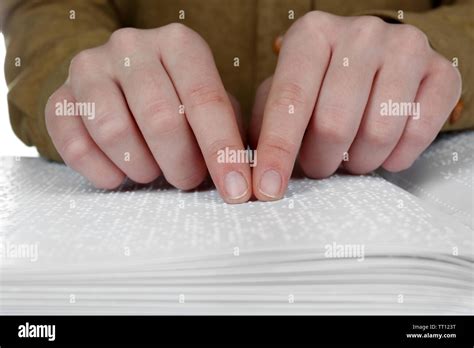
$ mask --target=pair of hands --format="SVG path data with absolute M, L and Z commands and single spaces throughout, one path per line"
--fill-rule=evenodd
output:
M 414 27 L 403 24 L 388 24 L 375 17 L 342 17 L 316 11 L 307 14 L 293 24 L 284 37 L 275 74 L 263 82 L 257 92 L 248 136 L 250 144 L 257 149 L 257 163 L 252 172 L 249 163 L 218 163 L 219 149 L 241 150 L 245 148 L 239 104 L 224 88 L 208 45 L 197 33 L 181 24 L 172 24 L 153 30 L 121 29 L 113 33 L 109 41 L 102 46 L 82 51 L 71 62 L 68 80 L 49 98 L 45 113 L 47 129 L 57 150 L 67 164 L 90 180 L 96 187 L 110 189 L 118 187 L 126 176 L 139 183 L 149 183 L 162 174 L 173 186 L 186 190 L 198 186 L 209 172 L 221 196 L 228 203 L 247 202 L 253 194 L 262 201 L 280 199 L 284 194 L 296 160 L 306 175 L 313 178 L 322 178 L 331 175 L 342 165 L 347 171 L 358 174 L 370 172 L 380 166 L 392 172 L 406 169 L 433 140 L 459 99 L 461 90 L 460 74 L 449 61 L 431 49 L 425 35 Z M 58 117 L 56 105 L 65 101 L 72 103 L 93 103 L 96 117 Z M 419 103 L 419 117 L 399 116 L 381 116 L 382 103 Z

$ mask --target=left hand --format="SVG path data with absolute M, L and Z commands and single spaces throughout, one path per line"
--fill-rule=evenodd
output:
M 284 36 L 275 75 L 264 81 L 257 92 L 250 132 L 250 143 L 257 144 L 258 162 L 253 172 L 253 190 L 257 198 L 264 201 L 282 198 L 298 154 L 300 166 L 306 175 L 312 178 L 324 178 L 335 172 L 341 164 L 350 172 L 358 174 L 367 173 L 381 166 L 390 171 L 398 171 L 408 168 L 436 136 L 460 97 L 461 76 L 451 63 L 431 48 L 424 33 L 411 25 L 387 23 L 376 17 L 341 17 L 314 10 L 296 21 Z M 399 116 L 391 106 L 412 106 Z

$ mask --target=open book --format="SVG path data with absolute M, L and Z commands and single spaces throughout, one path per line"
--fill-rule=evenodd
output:
M 441 136 L 408 171 L 396 174 L 381 171 L 367 176 L 336 175 L 324 180 L 292 179 L 284 200 L 267 203 L 255 201 L 238 205 L 225 204 L 210 184 L 192 192 L 180 192 L 160 180 L 151 185 L 141 186 L 129 182 L 113 192 L 95 190 L 87 181 L 65 166 L 31 158 L 1 158 L 0 164 L 0 314 L 7 314 L 308 314 L 461 314 L 474 312 L 473 264 L 474 260 L 473 225 L 473 191 L 474 131 Z

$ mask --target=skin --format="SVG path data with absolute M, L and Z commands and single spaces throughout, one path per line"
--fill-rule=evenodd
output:
M 459 99 L 461 91 L 461 79 L 458 71 L 451 63 L 431 48 L 425 35 L 415 27 L 404 24 L 389 24 L 376 17 L 342 17 L 316 11 L 307 14 L 297 21 L 284 36 L 275 75 L 264 81 L 257 91 L 250 131 L 250 141 L 257 148 L 258 162 L 253 172 L 253 191 L 257 198 L 264 201 L 280 199 L 284 194 L 296 160 L 309 178 L 323 178 L 332 174 L 341 166 L 350 173 L 359 174 L 367 173 L 381 166 L 388 171 L 400 171 L 409 167 L 434 139 Z M 390 99 L 395 102 L 415 102 L 420 104 L 420 117 L 381 117 L 381 104 Z M 349 66 L 343 66 L 345 56 L 349 58 Z M 343 161 L 345 151 L 348 155 L 349 161 Z M 294 114 L 289 113 L 290 104 L 294 109 Z
M 221 196 L 229 203 L 247 202 L 251 194 L 251 172 L 248 164 L 218 163 L 218 151 L 227 147 L 231 149 L 244 149 L 239 123 L 238 103 L 225 90 L 208 46 L 198 34 L 181 24 L 172 24 L 161 28 L 149 30 L 121 29 L 113 33 L 109 41 L 102 46 L 83 51 L 71 60 L 68 80 L 49 98 L 45 112 L 47 129 L 57 150 L 67 164 L 87 178 L 98 188 L 111 189 L 118 187 L 126 176 L 138 183 L 149 183 L 162 174 L 175 187 L 185 190 L 194 188 L 200 184 L 209 172 Z M 94 119 L 83 117 L 57 117 L 55 105 L 64 101 L 73 102 L 95 102 L 96 114 Z M 180 105 L 184 105 L 185 115 L 179 113 Z M 130 60 L 129 67 L 124 63 L 127 56 Z M 131 159 L 126 162 L 126 152 Z
M 432 142 L 457 102 L 461 91 L 461 79 L 457 70 L 447 60 L 430 48 L 427 38 L 420 30 L 406 24 L 389 24 L 375 17 L 341 17 L 314 10 L 294 23 L 284 37 L 275 74 L 263 82 L 257 91 L 249 134 L 250 144 L 258 151 L 258 162 L 252 173 L 247 163 L 217 163 L 218 151 L 227 147 L 236 150 L 245 149 L 237 100 L 225 92 L 209 47 L 197 33 L 179 23 L 152 30 L 120 29 L 102 46 L 81 52 L 72 60 L 67 81 L 49 99 L 45 113 L 47 128 L 57 150 L 67 164 L 90 180 L 98 188 L 113 189 L 120 185 L 126 176 L 139 183 L 149 183 L 162 174 L 175 187 L 186 190 L 197 187 L 209 172 L 221 196 L 227 203 L 240 203 L 248 201 L 253 193 L 262 202 L 283 198 L 296 160 L 309 178 L 325 178 L 341 167 L 354 174 L 367 173 L 381 166 L 390 171 L 398 171 L 408 168 L 425 148 Z M 56 117 L 55 105 L 64 101 L 95 102 L 97 116 L 92 120 L 82 117 Z M 380 104 L 390 99 L 395 102 L 420 102 L 421 113 L 418 121 L 411 117 L 381 117 Z M 185 105 L 185 116 L 178 112 L 180 104 Z M 126 56 L 132 64 L 126 68 L 123 63 Z M 130 161 L 124 161 L 125 153 L 130 153 Z M 349 60 L 349 66 L 342 65 L 346 56 Z M 348 154 L 349 160 L 343 162 L 344 153 Z

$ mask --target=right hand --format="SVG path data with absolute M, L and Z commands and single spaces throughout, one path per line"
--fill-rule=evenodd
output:
M 225 148 L 243 150 L 244 146 L 236 117 L 238 106 L 224 88 L 208 45 L 198 34 L 181 24 L 171 24 L 161 28 L 146 30 L 128 28 L 116 30 L 106 44 L 95 48 L 84 50 L 72 59 L 67 80 L 49 99 L 45 113 L 47 129 L 56 148 L 66 164 L 86 177 L 98 188 L 112 189 L 120 185 L 126 176 L 139 183 L 149 183 L 163 173 L 168 182 L 178 188 L 186 190 L 198 186 L 209 172 L 221 196 L 229 203 L 247 202 L 251 194 L 251 178 L 249 165 L 244 163 L 218 163 L 217 158 L 218 151 Z M 90 103 L 95 106 L 95 117 L 65 117 L 56 115 L 58 103 Z

